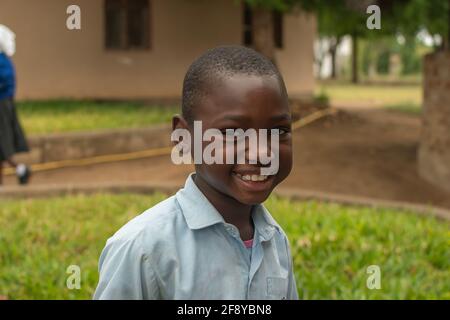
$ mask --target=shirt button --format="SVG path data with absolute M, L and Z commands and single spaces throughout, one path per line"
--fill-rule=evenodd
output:
M 234 237 L 235 236 L 235 232 L 231 226 L 227 225 L 226 224 L 225 228 L 228 233 L 232 236 Z

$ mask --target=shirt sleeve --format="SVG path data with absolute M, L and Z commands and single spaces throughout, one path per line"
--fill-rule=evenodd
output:
M 290 268 L 289 268 L 288 289 L 287 299 L 290 300 L 298 300 L 298 294 L 295 276 L 293 268 L 293 260 L 291 254 L 291 252 L 288 239 L 286 237 L 286 242 L 288 255 Z
M 160 299 L 159 289 L 155 273 L 151 265 L 150 257 L 144 253 L 141 247 L 137 244 L 135 240 L 114 240 L 108 241 L 102 252 L 99 262 L 99 270 L 100 278 L 93 299 L 110 300 L 114 300 L 118 299 L 127 300 Z

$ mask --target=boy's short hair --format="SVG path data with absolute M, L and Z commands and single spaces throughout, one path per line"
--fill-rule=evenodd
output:
M 208 94 L 209 86 L 219 81 L 223 78 L 239 74 L 261 76 L 274 76 L 278 78 L 283 93 L 287 96 L 284 82 L 281 75 L 275 65 L 267 58 L 253 49 L 241 46 L 233 45 L 231 46 L 221 46 L 208 50 L 194 61 L 189 68 L 184 78 L 182 94 L 182 116 L 191 124 L 194 119 L 193 108 L 199 101 L 203 97 Z

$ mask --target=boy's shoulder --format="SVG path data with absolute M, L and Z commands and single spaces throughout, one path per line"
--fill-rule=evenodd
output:
M 111 237 L 107 241 L 107 245 L 113 242 L 120 243 L 139 243 L 140 245 L 148 247 L 160 241 L 170 239 L 173 235 L 176 228 L 184 225 L 183 216 L 181 213 L 181 209 L 175 196 L 172 196 L 151 207 L 129 221 L 124 225 Z

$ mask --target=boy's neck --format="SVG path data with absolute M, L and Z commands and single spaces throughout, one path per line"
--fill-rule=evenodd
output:
M 208 184 L 207 182 L 196 174 L 193 177 L 194 182 L 211 203 L 222 216 L 226 222 L 235 225 L 239 230 L 241 234 L 241 239 L 246 240 L 251 239 L 253 235 L 253 224 L 251 216 L 253 206 L 241 203 L 230 197 L 221 193 Z

